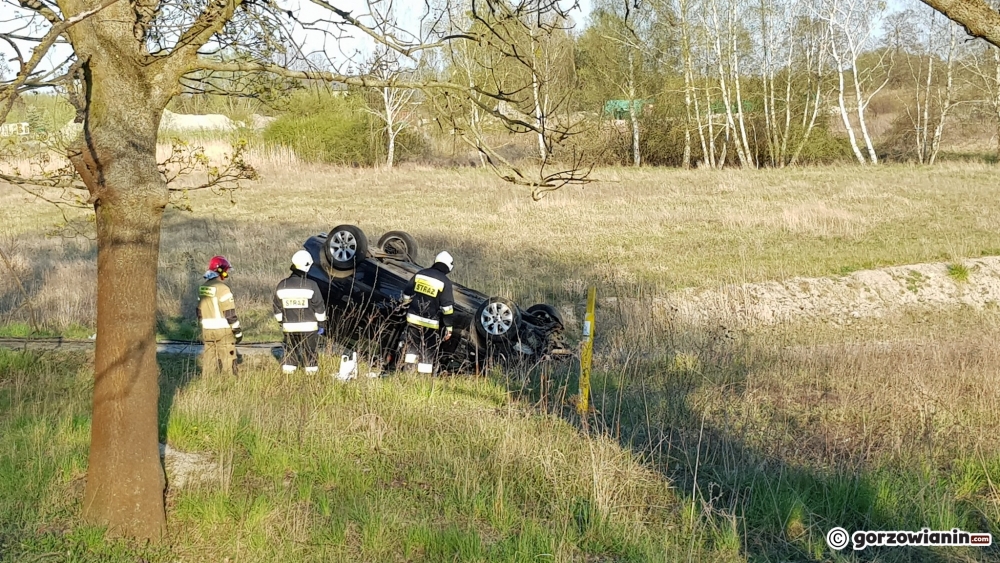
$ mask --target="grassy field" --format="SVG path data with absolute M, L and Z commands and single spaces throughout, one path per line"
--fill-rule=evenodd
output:
M 866 172 L 854 167 L 755 171 L 673 171 L 612 169 L 596 171 L 594 184 L 560 191 L 539 202 L 531 202 L 526 189 L 507 185 L 485 171 L 472 169 L 379 171 L 300 165 L 290 169 L 262 165 L 264 179 L 229 198 L 204 192 L 191 195 L 194 212 L 170 210 L 165 219 L 160 268 L 160 311 L 165 333 L 183 337 L 182 320 L 193 318 L 194 291 L 207 260 L 214 254 L 226 254 L 238 269 L 231 280 L 242 310 L 250 317 L 250 338 L 274 339 L 276 327 L 265 315 L 273 286 L 283 275 L 291 255 L 307 237 L 342 223 L 358 223 L 374 241 L 385 231 L 403 229 L 412 233 L 423 246 L 422 258 L 427 261 L 439 250 L 448 248 L 457 259 L 454 279 L 487 292 L 527 302 L 548 301 L 560 304 L 577 302 L 590 282 L 618 291 L 658 291 L 683 287 L 712 287 L 726 283 L 836 274 L 886 265 L 941 261 L 999 253 L 1000 207 L 995 204 L 995 170 L 987 166 L 885 167 Z M 94 248 L 87 240 L 44 237 L 61 218 L 56 210 L 12 187 L 0 187 L 0 249 L 6 249 L 36 308 L 47 312 L 45 323 L 51 330 L 92 324 L 94 308 Z M 0 287 L 0 310 L 10 310 L 25 300 L 10 280 Z M 28 321 L 25 309 L 6 321 Z
M 139 553 L 149 561 L 298 561 L 303 560 L 398 561 L 1000 561 L 1000 548 L 908 548 L 831 551 L 823 540 L 827 530 L 957 528 L 1000 533 L 1000 313 L 994 310 L 913 310 L 837 328 L 824 325 L 777 326 L 745 333 L 720 326 L 685 326 L 628 298 L 601 307 L 590 436 L 580 432 L 573 413 L 575 370 L 494 373 L 482 378 L 393 378 L 334 386 L 328 380 L 284 379 L 270 362 L 255 363 L 239 381 L 204 380 L 189 363 L 163 358 L 162 435 L 173 449 L 211 453 L 224 467 L 222 479 L 168 493 L 172 547 Z M 444 248 L 456 255 L 455 279 L 489 293 L 577 308 L 588 283 L 597 283 L 603 295 L 637 296 L 737 282 L 839 274 L 863 268 L 1000 254 L 994 168 L 983 166 L 829 168 L 744 172 L 600 170 L 595 184 L 565 190 L 534 204 L 522 190 L 473 169 L 376 171 L 299 166 L 294 172 L 263 166 L 264 180 L 228 198 L 195 193 L 192 212 L 167 212 L 160 272 L 160 317 L 163 336 L 190 337 L 194 288 L 209 256 L 222 252 L 236 264 L 233 285 L 249 338 L 267 341 L 277 336 L 267 310 L 271 291 L 302 239 L 341 223 L 357 223 L 374 239 L 385 230 L 407 229 L 423 244 L 424 262 Z M 135 547 L 101 543 L 99 533 L 76 523 L 88 432 L 89 359 L 85 357 L 5 355 L 0 362 L 0 560 L 136 560 Z M 11 265 L 0 278 L 0 317 L 9 333 L 30 333 L 32 311 L 49 333 L 84 334 L 92 324 L 94 252 L 89 240 L 44 237 L 60 217 L 50 208 L 0 186 L 0 246 Z

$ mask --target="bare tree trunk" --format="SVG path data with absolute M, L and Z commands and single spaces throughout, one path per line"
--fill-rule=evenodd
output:
M 394 164 L 394 158 L 395 144 L 396 132 L 390 131 L 388 135 L 387 159 L 386 164 L 387 168 L 393 168 Z
M 532 76 L 532 85 L 534 101 L 534 108 L 536 121 L 536 125 L 540 130 L 537 134 L 537 138 L 540 160 L 545 161 L 547 157 L 547 152 L 545 144 L 544 132 L 543 115 L 541 105 L 539 89 L 539 83 L 537 75 L 533 71 Z
M 921 164 L 926 163 L 929 159 L 929 146 L 930 112 L 931 89 L 933 78 L 933 69 L 934 55 L 929 55 L 928 60 L 927 75 L 925 83 L 923 115 L 923 126 L 921 132 Z
M 395 118 L 392 98 L 392 94 L 389 88 L 382 88 L 381 92 L 383 100 L 385 115 L 384 115 L 388 140 L 386 163 L 386 167 L 391 169 L 394 165 L 395 138 L 398 131 L 395 127 Z
M 849 118 L 846 106 L 845 97 L 845 79 L 844 75 L 845 71 L 843 58 L 837 45 L 838 38 L 833 31 L 834 23 L 834 14 L 836 10 L 836 1 L 834 3 L 830 18 L 830 30 L 831 52 L 837 64 L 838 78 L 838 105 L 841 118 L 847 132 L 851 147 L 860 164 L 866 164 L 867 160 L 858 145 L 854 130 Z M 858 99 L 859 105 L 862 101 Z
M 839 77 L 838 104 L 842 121 L 847 131 L 850 143 L 853 151 L 860 164 L 867 164 L 866 158 L 861 151 L 856 138 L 852 124 L 850 122 L 846 107 L 844 93 L 844 71 L 840 68 Z
M 698 126 L 698 130 L 704 162 L 709 168 L 716 169 L 715 154 L 714 135 L 712 119 L 712 113 L 710 87 L 708 78 L 709 74 L 706 66 L 704 73 L 705 79 L 704 91 L 705 92 L 707 123 L 703 122 L 702 113 L 699 107 L 698 91 L 694 90 L 694 96 L 695 112 Z M 706 127 L 708 131 L 707 137 L 705 133 Z
M 1000 161 L 1000 47 L 990 46 L 989 49 L 992 53 L 994 61 L 994 72 L 992 88 L 990 95 L 997 126 L 996 137 L 996 156 L 998 161 Z
M 735 14 L 731 13 L 728 19 L 729 21 L 728 25 L 730 38 L 730 64 L 735 90 L 735 96 L 740 137 L 741 151 L 745 158 L 743 165 L 750 168 L 756 169 L 757 165 L 755 153 L 750 144 L 748 139 L 741 85 L 739 58 L 737 51 L 735 25 Z
M 95 207 L 98 249 L 97 328 L 92 429 L 82 516 L 89 522 L 108 527 L 111 533 L 158 540 L 165 533 L 164 480 L 158 445 L 158 371 L 155 345 L 159 238 L 162 213 L 168 201 L 168 192 L 155 161 L 157 132 L 161 114 L 170 95 L 153 87 L 156 69 L 144 68 L 117 53 L 114 43 L 97 40 L 84 68 L 89 112 L 72 162 L 89 189 Z
M 797 3 L 793 3 L 792 7 L 786 8 L 783 22 L 787 44 L 785 67 L 786 69 L 784 103 L 784 121 L 780 135 L 778 151 L 779 161 L 779 167 L 784 167 L 789 164 L 788 152 L 792 128 L 792 87 L 795 74 L 793 69 L 795 50 L 795 42 L 793 36 L 794 10 Z M 812 70 L 808 62 L 804 72 L 808 76 Z M 806 107 L 808 107 L 808 87 L 807 89 Z M 774 88 L 772 79 L 772 94 Z M 772 31 L 771 37 L 775 36 Z
M 547 151 L 544 133 L 545 127 L 540 88 L 540 79 L 538 73 L 539 64 L 537 55 L 539 48 L 538 41 L 536 35 L 538 28 L 537 24 L 533 22 L 530 32 L 531 64 L 531 74 L 532 90 L 535 118 L 535 124 L 538 129 L 537 136 L 537 140 L 540 159 L 544 163 L 547 159 Z
M 872 140 L 867 127 L 866 116 L 865 110 L 869 99 L 865 99 L 862 93 L 860 82 L 857 70 L 857 60 L 852 65 L 852 72 L 855 94 L 857 101 L 857 108 L 856 112 L 859 120 L 859 126 L 871 164 L 878 164 L 878 159 L 877 154 L 874 148 Z
M 770 17 L 770 6 L 767 0 L 760 0 L 759 11 L 762 57 L 762 66 L 761 77 L 763 89 L 762 99 L 764 106 L 763 110 L 765 121 L 765 127 L 768 150 L 772 166 L 778 166 L 777 143 L 777 126 L 775 121 L 776 103 L 774 89 L 774 74 L 772 62 L 771 34 Z M 786 70 L 791 74 L 791 67 Z
M 684 69 L 685 126 L 684 137 L 684 146 L 682 160 L 682 167 L 688 170 L 691 166 L 692 140 L 691 130 L 693 89 L 691 67 L 691 49 L 689 31 L 688 8 L 688 0 L 680 0 L 680 15 L 682 62 Z
M 950 41 L 947 61 L 945 98 L 941 104 L 940 112 L 931 145 L 931 152 L 929 160 L 929 164 L 934 165 L 939 151 L 941 138 L 945 121 L 952 104 L 953 94 L 954 58 L 957 40 L 957 32 L 955 24 L 949 22 Z
M 933 54 L 929 39 L 927 48 L 928 56 L 928 76 L 923 80 L 923 60 L 919 57 L 916 71 L 914 71 L 912 62 L 907 57 L 907 62 L 913 82 L 914 90 L 914 102 L 915 108 L 911 109 L 908 104 L 905 111 L 913 126 L 913 140 L 918 162 L 923 165 L 926 161 L 926 136 L 922 135 L 922 131 L 926 130 L 930 86 L 933 67 Z M 922 79 L 926 84 L 921 84 Z M 927 35 L 933 35 L 932 31 Z
M 794 43 L 789 39 L 788 55 L 786 63 L 785 104 L 785 108 L 784 123 L 778 153 L 780 161 L 780 167 L 785 167 L 787 163 L 788 142 L 791 134 L 792 110 L 792 86 L 793 74 L 792 70 Z
M 478 105 L 474 103 L 470 103 L 470 123 L 473 131 L 480 131 L 481 113 Z M 482 151 L 476 151 L 481 167 L 485 167 L 487 164 L 485 156 Z M 475 91 L 475 83 L 472 77 L 472 73 L 467 68 L 466 70 L 469 76 L 469 87 L 470 91 Z
M 808 102 L 803 113 L 803 122 L 804 134 L 788 163 L 794 166 L 797 162 L 800 155 L 809 138 L 814 127 L 821 107 L 822 107 L 823 93 L 822 87 L 825 75 L 826 63 L 826 49 L 828 36 L 823 35 L 818 40 L 819 44 L 815 59 L 816 67 L 816 89 L 809 88 L 813 93 L 812 111 L 810 111 Z M 812 48 L 807 50 L 807 73 L 812 73 Z
M 716 151 L 715 140 L 716 134 L 714 128 L 714 119 L 712 105 L 711 89 L 708 83 L 707 72 L 705 90 L 707 113 L 708 143 L 708 163 L 712 169 L 722 167 L 716 157 Z
M 628 94 L 629 114 L 631 125 L 633 161 L 633 165 L 637 167 L 641 165 L 640 140 L 640 133 L 636 107 L 638 101 L 637 96 L 635 70 L 634 53 L 630 47 L 628 53 L 629 75 Z
M 721 40 L 722 30 L 719 25 L 718 20 L 716 1 L 712 0 L 711 5 L 715 36 L 715 53 L 718 62 L 717 67 L 722 98 L 725 106 L 727 131 L 727 146 L 728 144 L 728 138 L 731 130 L 735 135 L 736 129 L 736 120 L 733 114 L 732 105 L 732 99 L 727 84 L 727 73 L 724 63 L 725 58 L 721 46 Z M 748 161 L 747 157 L 744 153 L 742 144 L 737 142 L 737 156 L 740 162 L 740 165 L 744 167 L 748 165 Z
M 687 169 L 691 168 L 692 148 L 691 121 L 690 94 L 686 87 L 685 97 L 687 117 L 685 121 L 684 138 L 684 145 L 682 155 L 682 168 Z

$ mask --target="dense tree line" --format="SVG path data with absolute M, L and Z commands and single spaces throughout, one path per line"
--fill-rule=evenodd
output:
M 361 66 L 378 79 L 434 79 L 466 84 L 476 93 L 467 98 L 395 88 L 355 89 L 369 115 L 363 139 L 378 141 L 356 163 L 397 162 L 397 139 L 402 137 L 402 159 L 433 157 L 433 144 L 421 140 L 461 133 L 483 165 L 491 159 L 606 164 L 757 168 L 840 161 L 871 165 L 887 160 L 935 164 L 950 136 L 966 140 L 963 150 L 1000 156 L 1000 49 L 973 37 L 934 9 L 915 1 L 892 9 L 881 0 L 650 0 L 636 3 L 598 0 L 586 18 L 535 2 L 512 4 L 512 10 L 470 16 L 470 2 L 438 2 L 438 15 L 425 31 L 428 36 L 448 37 L 463 29 L 478 36 L 476 41 L 450 42 L 414 61 L 385 46 L 377 47 Z M 492 155 L 480 149 L 513 130 L 531 133 Z M 327 151 L 324 160 L 342 162 L 354 156 Z M 494 87 L 504 81 L 520 87 L 505 92 Z M 288 138 L 285 142 L 294 146 L 316 142 Z M 494 48 L 502 43 L 513 58 Z M 289 115 L 285 123 L 303 116 Z
M 543 13 L 497 24 L 507 42 L 530 54 L 532 64 L 510 71 L 530 74 L 522 83 L 531 85 L 500 108 L 544 129 L 540 116 L 566 124 L 575 138 L 563 148 L 564 154 L 551 154 L 540 144 L 536 153 L 539 159 L 566 158 L 565 151 L 584 151 L 598 162 L 640 165 L 644 163 L 691 167 L 781 167 L 809 162 L 852 161 L 868 166 L 889 159 L 933 164 L 938 158 L 948 129 L 967 132 L 970 126 L 983 145 L 991 140 L 1000 155 L 1000 49 L 968 36 L 963 29 L 921 2 L 892 9 L 881 0 L 651 0 L 637 3 L 599 0 L 583 25 Z M 474 43 L 446 52 L 429 67 L 476 84 L 486 71 L 497 72 L 497 66 L 481 60 Z M 465 118 L 479 130 L 488 130 L 490 119 L 471 105 Z

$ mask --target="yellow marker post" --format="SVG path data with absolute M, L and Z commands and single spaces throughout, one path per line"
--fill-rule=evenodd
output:
M 595 324 L 596 288 L 592 286 L 588 291 L 587 307 L 583 330 L 583 338 L 581 355 L 578 410 L 581 417 L 585 417 L 589 408 L 589 398 L 594 334 Z

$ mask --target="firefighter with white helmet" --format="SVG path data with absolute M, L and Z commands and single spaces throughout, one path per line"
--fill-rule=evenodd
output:
M 407 309 L 407 326 L 404 349 L 404 366 L 410 368 L 415 366 L 418 372 L 431 374 L 435 372 L 438 352 L 441 343 L 451 338 L 453 329 L 454 307 L 453 286 L 451 280 L 446 276 L 453 270 L 454 258 L 446 251 L 442 251 L 436 257 L 433 265 L 418 272 L 409 282 L 403 293 L 403 304 Z
M 202 374 L 210 375 L 219 373 L 235 375 L 237 359 L 236 346 L 242 339 L 242 331 L 235 307 L 234 296 L 225 282 L 233 269 L 231 264 L 224 256 L 215 256 L 210 261 L 208 268 L 203 277 L 205 281 L 199 287 L 199 302 L 197 311 L 204 347 L 202 358 Z
M 313 258 L 307 250 L 299 250 L 292 256 L 291 275 L 279 283 L 274 293 L 273 310 L 276 320 L 281 323 L 284 336 L 283 373 L 292 373 L 302 366 L 307 374 L 318 373 L 318 336 L 324 332 L 327 318 L 326 307 L 319 287 L 316 282 L 306 276 L 313 264 Z

